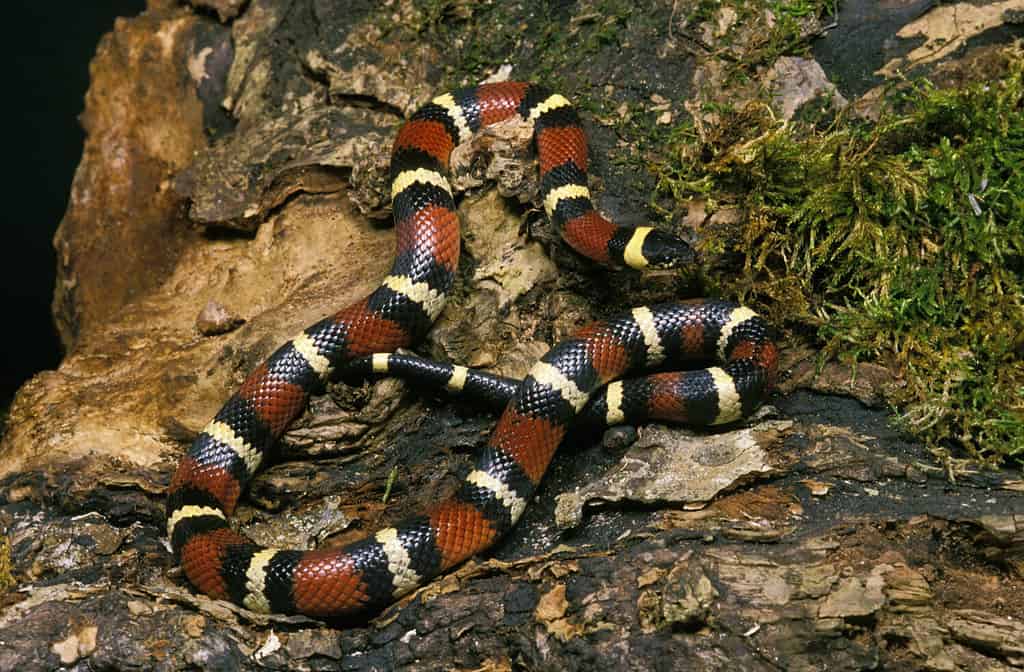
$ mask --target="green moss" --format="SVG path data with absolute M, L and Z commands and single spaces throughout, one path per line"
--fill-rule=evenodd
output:
M 0 535 L 0 595 L 4 594 L 17 584 L 13 576 L 12 570 L 11 549 L 10 540 L 7 535 Z
M 836 15 L 837 0 L 700 0 L 693 4 L 686 21 L 691 31 L 691 39 L 695 39 L 727 65 L 730 81 L 740 81 L 753 74 L 758 66 L 771 63 L 780 55 L 802 55 L 810 50 L 809 38 L 819 30 L 819 18 Z M 712 27 L 716 44 L 703 44 L 705 27 Z M 731 11 L 733 19 L 720 24 L 726 16 L 726 11 Z M 724 36 L 717 33 L 725 28 Z
M 617 43 L 624 23 L 634 12 L 634 3 L 624 0 L 594 0 L 577 3 L 570 14 L 564 3 L 543 0 L 536 2 L 472 2 L 468 0 L 412 0 L 410 14 L 399 17 L 382 10 L 376 21 L 386 34 L 401 41 L 427 42 L 445 56 L 444 76 L 440 87 L 451 88 L 476 82 L 505 63 L 515 63 L 520 74 L 557 88 L 564 82 L 565 76 L 606 47 Z
M 673 129 L 668 157 L 657 164 L 660 192 L 676 203 L 702 196 L 712 208 L 731 204 L 743 211 L 738 223 L 708 227 L 704 247 L 708 254 L 726 251 L 742 256 L 744 272 L 719 282 L 719 292 L 753 303 L 796 333 L 812 334 L 827 356 L 849 361 L 881 361 L 902 374 L 907 384 L 891 393 L 905 427 L 939 452 L 963 446 L 980 459 L 1024 458 L 1024 164 L 1024 51 L 1008 50 L 1005 77 L 959 90 L 938 90 L 923 82 L 894 98 L 889 112 L 875 125 L 839 120 L 826 130 L 776 120 L 765 105 L 753 103 L 741 109 L 717 108 L 719 122 L 699 135 L 690 123 Z

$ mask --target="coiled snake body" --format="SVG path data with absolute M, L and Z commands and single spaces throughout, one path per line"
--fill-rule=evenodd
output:
M 391 191 L 397 241 L 397 257 L 383 284 L 366 298 L 305 329 L 253 370 L 184 455 L 168 489 L 167 531 L 189 582 L 203 592 L 257 610 L 334 617 L 368 614 L 491 545 L 517 523 L 568 427 L 596 390 L 627 373 L 714 358 L 722 365 L 674 374 L 662 374 L 607 387 L 591 412 L 611 423 L 649 416 L 708 424 L 731 422 L 752 411 L 763 399 L 775 373 L 776 353 L 763 321 L 743 306 L 719 301 L 663 304 L 639 308 L 588 326 L 547 352 L 521 383 L 505 385 L 512 396 L 489 439 L 455 494 L 419 515 L 339 549 L 300 551 L 259 547 L 230 528 L 228 521 L 241 495 L 278 437 L 303 409 L 309 396 L 342 367 L 359 363 L 383 373 L 398 356 L 378 355 L 416 344 L 439 315 L 452 284 L 459 254 L 459 227 L 447 174 L 450 151 L 480 128 L 518 115 L 533 124 L 545 210 L 571 247 L 597 262 L 640 268 L 669 267 L 693 260 L 690 248 L 677 238 L 645 226 L 634 229 L 615 226 L 594 209 L 587 187 L 587 145 L 578 116 L 566 99 L 532 84 L 507 82 L 480 86 L 439 96 L 416 112 L 398 133 L 391 156 Z M 442 365 L 433 371 L 453 390 L 481 384 L 473 371 Z

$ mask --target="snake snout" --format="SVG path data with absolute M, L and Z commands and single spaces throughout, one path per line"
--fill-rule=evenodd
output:
M 696 264 L 699 260 L 699 256 L 695 249 L 685 241 L 675 235 L 655 230 L 649 233 L 643 243 L 643 255 L 651 269 L 671 269 L 682 268 Z

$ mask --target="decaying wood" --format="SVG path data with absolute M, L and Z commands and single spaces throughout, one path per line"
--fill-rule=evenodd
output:
M 362 23 L 370 3 L 152 1 L 144 16 L 120 22 L 98 47 L 85 116 L 88 142 L 56 242 L 61 257 L 55 313 L 69 354 L 58 370 L 40 373 L 18 394 L 0 450 L 0 512 L 13 580 L 0 609 L 0 669 L 154 669 L 539 670 L 1014 670 L 1024 666 L 1024 484 L 1008 472 L 948 474 L 889 425 L 878 389 L 901 383 L 882 367 L 817 366 L 815 352 L 787 350 L 785 380 L 775 404 L 739 427 L 713 434 L 656 426 L 602 437 L 582 430 L 572 432 L 520 526 L 487 557 L 475 559 L 395 605 L 369 624 L 324 624 L 309 618 L 259 615 L 194 593 L 177 569 L 164 538 L 163 490 L 185 446 L 247 372 L 288 336 L 374 287 L 391 261 L 392 233 L 375 219 L 386 213 L 388 144 L 401 117 L 429 98 L 436 85 L 439 55 L 422 46 L 390 44 Z M 421 396 L 395 380 L 358 387 L 331 385 L 286 435 L 280 462 L 257 478 L 237 517 L 242 530 L 260 542 L 301 547 L 340 545 L 445 495 L 492 429 L 495 418 L 465 403 Z M 556 340 L 609 307 L 675 297 L 676 283 L 624 274 L 607 279 L 573 258 L 543 226 L 521 226 L 537 190 L 523 129 L 510 124 L 479 138 L 454 157 L 466 257 L 450 304 L 422 349 L 429 354 L 518 376 Z M 694 69 L 658 71 L 659 100 L 683 100 L 692 88 L 719 82 L 713 59 Z M 636 48 L 668 61 L 691 58 L 680 35 Z M 809 63 L 785 62 L 768 80 L 817 86 Z M 614 139 L 588 119 L 600 155 Z M 656 11 L 676 17 L 672 1 Z

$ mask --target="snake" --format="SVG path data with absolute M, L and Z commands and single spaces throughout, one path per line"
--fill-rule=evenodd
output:
M 567 98 L 542 86 L 525 82 L 486 83 L 439 95 L 415 111 L 398 130 L 390 157 L 390 191 L 397 247 L 392 267 L 380 285 L 366 297 L 302 330 L 251 371 L 182 456 L 166 492 L 166 526 L 173 554 L 189 583 L 202 593 L 262 613 L 303 614 L 322 619 L 368 618 L 418 587 L 495 544 L 518 522 L 575 417 L 588 407 L 609 424 L 635 419 L 639 408 L 649 415 L 708 425 L 731 423 L 751 413 L 769 394 L 777 366 L 777 350 L 764 319 L 740 304 L 712 299 L 641 306 L 586 325 L 540 358 L 522 380 L 504 384 L 503 410 L 489 439 L 477 450 L 472 468 L 461 478 L 455 492 L 416 515 L 341 547 L 306 550 L 263 547 L 236 531 L 229 522 L 239 500 L 287 427 L 305 408 L 311 394 L 319 393 L 347 367 L 360 366 L 383 373 L 402 370 L 398 351 L 418 344 L 439 316 L 452 289 L 460 251 L 459 220 L 448 174 L 452 148 L 471 140 L 482 128 L 517 117 L 533 126 L 532 141 L 539 165 L 539 195 L 547 215 L 571 249 L 600 264 L 641 270 L 678 268 L 694 262 L 696 252 L 678 236 L 649 226 L 620 227 L 596 211 L 587 185 L 588 147 L 580 116 Z M 448 388 L 470 392 L 487 381 L 465 367 L 437 365 L 433 375 Z M 614 381 L 646 371 L 692 366 L 698 361 L 712 366 L 639 378 L 632 386 Z

